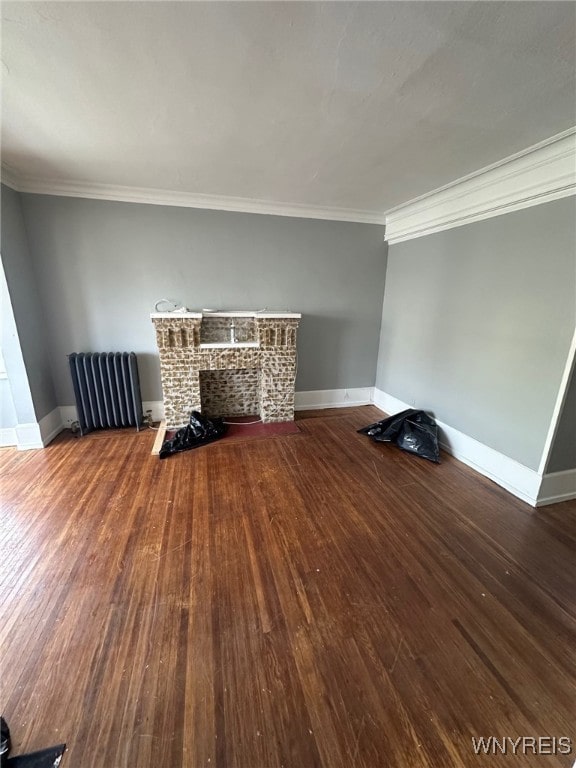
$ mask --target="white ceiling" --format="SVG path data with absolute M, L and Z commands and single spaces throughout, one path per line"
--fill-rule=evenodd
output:
M 195 194 L 248 198 L 280 203 L 382 212 L 556 134 L 576 124 L 576 4 L 571 2 L 426 2 L 3 2 L 2 7 L 3 164 L 17 177 L 50 183 L 57 180 L 86 186 L 117 185 Z

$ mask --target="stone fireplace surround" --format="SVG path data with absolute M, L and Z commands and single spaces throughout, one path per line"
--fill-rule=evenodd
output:
M 296 368 L 296 336 L 301 313 L 238 311 L 234 312 L 176 312 L 152 314 L 160 360 L 166 426 L 168 430 L 178 428 L 189 422 L 191 410 L 200 410 L 206 416 L 234 416 L 259 414 L 263 422 L 293 421 L 294 417 L 294 399 Z

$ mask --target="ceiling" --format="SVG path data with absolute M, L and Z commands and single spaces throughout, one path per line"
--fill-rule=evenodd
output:
M 380 213 L 567 129 L 576 124 L 576 4 L 568 2 L 426 2 L 2 2 L 2 162 L 14 178 L 31 185 L 70 182 L 88 190 L 96 184 L 162 190 L 183 194 L 241 198 L 295 205 Z

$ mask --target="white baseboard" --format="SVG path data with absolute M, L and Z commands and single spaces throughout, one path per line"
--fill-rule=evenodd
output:
M 295 410 L 299 411 L 304 410 L 347 407 L 372 404 L 372 387 L 360 388 L 306 391 L 295 392 Z M 160 421 L 165 418 L 163 400 L 143 402 L 143 411 L 152 410 L 152 421 Z
M 376 387 L 374 387 L 373 404 L 382 410 L 387 414 L 392 415 L 406 409 L 415 407 L 415 406 L 407 404 L 400 400 L 384 392 Z
M 159 422 L 163 420 L 165 416 L 163 399 L 157 401 L 143 401 L 143 410 L 144 416 L 148 411 L 152 411 L 151 412 L 152 421 Z
M 69 429 L 78 418 L 77 409 L 75 405 L 68 405 L 66 406 L 60 406 L 59 409 L 60 419 L 63 429 Z M 164 419 L 164 409 L 163 400 L 157 401 L 143 401 L 142 406 L 144 415 L 149 409 L 152 413 L 152 420 L 158 422 Z
M 15 427 L 11 427 L 9 428 L 0 428 L 0 447 L 8 447 L 17 445 L 17 436 Z
M 337 389 L 331 390 L 297 391 L 295 394 L 295 411 L 331 408 L 350 407 L 364 405 L 368 405 L 373 403 L 373 387 L 365 387 L 363 388 Z
M 59 406 L 60 418 L 62 424 L 64 429 L 70 429 L 73 423 L 78 420 L 77 411 L 76 406 L 72 405 L 67 406 Z
M 436 420 L 440 433 L 440 445 L 454 457 L 495 482 L 517 497 L 531 505 L 536 506 L 542 478 L 537 472 L 504 455 L 440 421 Z M 376 388 L 374 388 L 374 404 L 386 412 L 392 414 L 413 407 Z
M 17 446 L 18 450 L 26 450 L 43 448 L 44 446 L 39 424 L 35 422 L 31 423 L 25 424 L 18 424 L 15 428 L 17 440 Z
M 305 410 L 356 406 L 372 404 L 373 387 L 295 392 L 295 410 Z M 151 411 L 153 421 L 157 422 L 163 420 L 165 416 L 163 400 L 143 401 L 143 412 Z M 60 415 L 63 425 L 68 429 L 77 418 L 77 411 L 75 406 L 60 406 Z
M 576 499 L 576 469 L 547 474 L 543 476 L 541 486 L 538 495 L 536 506 L 544 506 L 574 499 Z
M 40 449 L 46 446 L 63 428 L 61 420 L 59 408 L 56 408 L 37 423 L 33 422 L 25 424 L 19 424 L 12 428 L 8 428 L 0 429 L 0 446 L 15 446 L 20 450 Z
M 64 428 L 61 416 L 60 409 L 58 407 L 54 409 L 40 420 L 39 425 L 42 443 L 44 447 L 48 445 Z

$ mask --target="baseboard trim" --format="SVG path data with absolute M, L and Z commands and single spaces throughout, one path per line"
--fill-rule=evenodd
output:
M 60 416 L 60 409 L 56 408 L 37 423 L 35 422 L 23 424 L 19 424 L 12 428 L 6 428 L 0 429 L 0 446 L 5 447 L 13 446 L 21 450 L 41 449 L 49 444 L 63 428 Z
M 70 429 L 72 426 L 78 419 L 76 406 L 72 405 L 66 406 L 59 406 L 60 419 L 64 429 Z
M 161 422 L 165 417 L 164 405 L 163 400 L 158 400 L 156 401 L 143 401 L 143 412 L 145 416 L 150 410 L 151 414 L 152 422 Z
M 58 406 L 39 421 L 39 426 L 43 447 L 47 446 L 64 428 L 59 407 Z
M 363 388 L 355 388 L 326 390 L 300 391 L 295 393 L 295 410 L 298 411 L 333 408 L 350 407 L 364 405 L 368 405 L 373 403 L 373 387 L 365 387 Z
M 63 429 L 70 429 L 74 422 L 78 421 L 77 407 L 74 405 L 59 406 L 60 421 Z M 144 416 L 150 410 L 153 422 L 161 422 L 164 418 L 164 405 L 162 400 L 156 401 L 143 401 L 142 405 L 143 412 Z
M 23 424 L 18 424 L 15 428 L 17 440 L 17 446 L 18 450 L 26 450 L 39 449 L 44 447 L 39 424 L 35 422 L 31 423 Z
M 576 499 L 576 469 L 569 470 L 547 474 L 543 476 L 541 486 L 538 495 L 536 506 L 540 507 L 565 501 Z
M 295 392 L 295 410 L 299 411 L 319 409 L 349 407 L 373 404 L 373 387 L 342 389 L 305 391 Z M 143 401 L 143 411 L 145 415 L 150 410 L 153 422 L 162 421 L 165 417 L 163 400 Z M 77 411 L 75 406 L 60 406 L 60 417 L 63 425 L 68 429 L 77 419 Z
M 15 427 L 11 427 L 9 428 L 0 428 L 0 447 L 15 447 L 17 444 L 17 436 Z
M 527 467 L 467 435 L 436 419 L 440 432 L 441 447 L 457 459 L 493 481 L 514 495 L 532 506 L 536 506 L 542 478 L 537 472 Z M 405 403 L 375 387 L 374 392 L 374 404 L 385 412 L 393 414 L 414 406 Z

